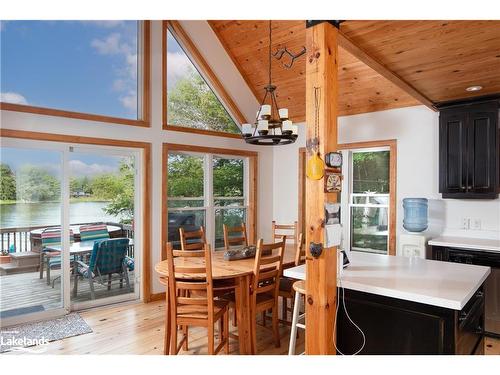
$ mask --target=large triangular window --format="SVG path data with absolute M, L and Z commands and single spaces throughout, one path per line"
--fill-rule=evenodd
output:
M 239 134 L 240 131 L 236 123 L 200 72 L 195 66 L 184 49 L 176 39 L 172 31 L 165 27 L 164 29 L 166 40 L 166 104 L 166 115 L 164 119 L 167 125 L 166 129 L 171 129 L 175 127 L 183 127 L 200 130 Z

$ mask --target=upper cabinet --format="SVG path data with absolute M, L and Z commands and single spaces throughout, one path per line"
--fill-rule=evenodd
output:
M 499 188 L 500 153 L 499 148 L 499 100 L 493 100 L 477 103 L 450 106 L 440 110 L 439 147 L 439 190 L 443 198 L 474 199 L 493 199 L 498 196 Z

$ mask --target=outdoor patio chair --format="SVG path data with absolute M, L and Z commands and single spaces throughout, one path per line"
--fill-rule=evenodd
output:
M 57 227 L 55 228 L 46 228 L 41 234 L 42 249 L 40 253 L 40 279 L 43 279 L 43 272 L 44 268 L 46 269 L 47 285 L 51 285 L 50 273 L 51 269 L 60 268 L 61 266 L 61 260 L 60 251 L 52 249 L 50 247 L 60 247 L 62 243 L 61 242 L 61 229 Z M 72 230 L 70 230 L 70 243 L 74 243 L 74 235 Z M 59 276 L 54 279 L 52 283 L 52 287 L 54 287 L 55 281 L 61 276 Z
M 103 223 L 97 224 L 83 225 L 79 227 L 80 233 L 80 237 L 81 241 L 88 241 L 106 239 L 110 238 L 108 230 L 107 225 Z
M 94 224 L 87 224 L 79 226 L 80 235 L 80 239 L 82 242 L 87 241 L 91 242 L 92 241 L 100 240 L 105 239 L 109 239 L 110 237 L 107 227 L 106 223 L 96 223 Z M 90 254 L 85 254 L 82 258 L 78 259 L 88 263 Z
M 127 287 L 131 292 L 127 266 L 125 259 L 129 242 L 129 238 L 114 238 L 116 239 L 100 240 L 95 242 L 90 258 L 89 265 L 81 261 L 77 261 L 78 266 L 76 270 L 73 293 L 76 297 L 78 285 L 78 280 L 80 276 L 88 280 L 90 288 L 91 299 L 95 299 L 94 281 L 101 285 L 107 285 L 107 289 L 110 290 L 112 280 L 120 280 L 120 287 L 123 287 L 123 278 L 125 280 Z M 108 278 L 105 280 L 105 275 Z

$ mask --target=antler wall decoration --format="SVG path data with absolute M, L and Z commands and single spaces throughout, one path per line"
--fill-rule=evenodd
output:
M 275 57 L 286 69 L 290 69 L 295 61 L 297 59 L 306 53 L 306 47 L 303 47 L 303 48 L 299 53 L 295 54 L 289 51 L 286 46 L 285 47 L 278 50 L 274 53 L 273 52 L 273 57 Z M 285 54 L 290 57 L 290 61 L 289 63 L 285 63 L 281 61 L 281 60 Z

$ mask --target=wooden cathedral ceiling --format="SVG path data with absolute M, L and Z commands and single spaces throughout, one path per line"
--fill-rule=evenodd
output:
M 437 103 L 500 92 L 500 21 L 346 21 L 341 24 L 341 31 L 354 45 L 404 81 L 433 103 Z M 348 115 L 418 105 L 419 101 L 343 48 L 339 45 L 339 115 Z M 267 84 L 268 58 L 268 21 L 208 21 L 259 101 L 264 95 L 263 87 Z M 277 84 L 278 104 L 283 107 L 288 107 L 294 121 L 305 121 L 305 56 L 301 56 L 289 70 L 283 68 L 277 60 L 273 59 L 273 83 Z M 305 22 L 301 20 L 288 21 L 273 21 L 273 51 L 285 46 L 294 53 L 300 51 L 305 44 Z M 465 88 L 472 85 L 482 85 L 484 90 L 474 93 L 466 92 Z

